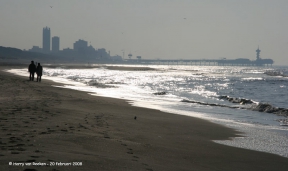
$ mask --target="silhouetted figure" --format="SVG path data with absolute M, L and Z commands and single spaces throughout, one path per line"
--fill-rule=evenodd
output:
M 36 71 L 36 67 L 33 60 L 32 62 L 31 60 L 31 63 L 28 68 L 29 74 L 30 72 L 29 79 L 30 81 L 34 81 L 34 75 Z
M 39 62 L 38 65 L 36 69 L 37 79 L 37 83 L 38 81 L 41 82 L 41 78 L 43 70 L 43 68 L 40 64 Z

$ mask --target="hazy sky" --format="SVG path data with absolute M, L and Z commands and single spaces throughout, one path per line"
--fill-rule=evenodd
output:
M 272 58 L 278 65 L 283 64 L 288 65 L 287 55 L 288 51 L 288 0 L 0 0 L 0 46 L 13 47 L 24 49 L 30 49 L 34 45 L 42 47 L 42 28 L 48 26 L 51 30 L 51 36 L 60 36 L 60 49 L 67 48 L 73 48 L 73 43 L 79 39 L 84 39 L 95 48 L 104 48 L 113 55 L 122 55 L 124 50 L 126 58 L 131 51 L 133 57 L 140 56 L 144 59 L 197 59 L 242 58 L 256 59 L 256 50 L 259 44 L 261 51 L 261 58 Z

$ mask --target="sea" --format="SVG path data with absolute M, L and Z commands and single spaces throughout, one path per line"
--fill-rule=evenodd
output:
M 202 66 L 180 65 L 113 65 L 87 64 L 88 68 L 84 69 L 71 69 L 63 67 L 50 67 L 44 66 L 42 79 L 49 79 L 57 82 L 64 83 L 64 85 L 55 87 L 72 89 L 86 92 L 91 95 L 109 97 L 127 100 L 131 105 L 159 110 L 178 115 L 183 115 L 200 118 L 235 129 L 241 132 L 238 137 L 234 137 L 230 140 L 214 140 L 214 142 L 230 146 L 266 152 L 288 157 L 288 132 L 287 117 L 278 115 L 273 113 L 269 113 L 252 110 L 254 105 L 264 104 L 268 104 L 274 107 L 288 109 L 288 66 L 273 66 L 267 67 L 259 66 Z M 27 67 L 22 69 L 11 69 L 6 71 L 16 74 L 28 77 Z M 116 70 L 111 70 L 106 67 L 110 66 L 119 67 L 136 67 L 134 71 Z M 222 97 L 227 97 L 235 99 L 245 99 L 251 102 L 246 104 L 240 103 L 234 103 Z M 155 70 L 145 70 L 143 67 L 153 68 Z

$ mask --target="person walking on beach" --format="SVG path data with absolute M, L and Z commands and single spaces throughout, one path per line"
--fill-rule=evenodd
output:
M 29 79 L 30 81 L 34 81 L 34 76 L 36 69 L 36 65 L 35 67 L 34 61 L 31 61 L 31 63 L 28 68 L 29 74 L 30 72 Z
M 38 81 L 41 82 L 41 78 L 43 70 L 43 68 L 40 64 L 39 62 L 38 65 L 36 69 L 37 79 L 37 83 Z

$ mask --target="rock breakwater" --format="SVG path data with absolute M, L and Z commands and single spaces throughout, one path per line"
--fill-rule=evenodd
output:
M 264 103 L 258 103 L 248 99 L 240 98 L 235 98 L 227 96 L 219 96 L 219 99 L 227 100 L 232 103 L 236 103 L 241 105 L 239 106 L 232 106 L 221 104 L 212 103 L 202 102 L 184 99 L 180 101 L 182 102 L 191 103 L 196 103 L 194 104 L 221 107 L 234 108 L 243 109 L 261 112 L 275 114 L 279 116 L 284 116 L 285 118 L 276 120 L 280 122 L 280 125 L 284 126 L 288 126 L 288 109 L 286 108 L 281 108 L 270 105 L 272 104 Z

